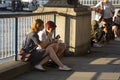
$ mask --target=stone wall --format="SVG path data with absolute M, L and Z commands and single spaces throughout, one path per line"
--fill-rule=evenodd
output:
M 89 51 L 90 47 L 90 33 L 91 27 L 90 29 L 91 25 L 91 12 L 87 10 L 88 9 L 80 5 L 79 6 L 75 8 L 74 6 L 70 5 L 67 4 L 66 6 L 62 6 L 62 4 L 66 4 L 65 1 L 64 0 L 60 0 L 64 2 L 62 2 L 54 0 L 51 2 L 52 3 L 50 5 L 50 1 L 49 4 L 46 4 L 47 6 L 40 8 L 36 11 L 34 12 L 53 12 L 53 11 L 57 12 L 56 17 L 56 22 L 57 26 L 56 30 L 56 34 L 60 34 L 61 36 L 61 38 L 69 47 L 70 52 L 72 52 L 74 56 L 84 55 L 85 54 Z M 59 4 L 59 6 L 56 5 L 57 4 Z M 55 5 L 53 3 L 56 3 Z M 52 4 L 51 8 L 50 6 Z

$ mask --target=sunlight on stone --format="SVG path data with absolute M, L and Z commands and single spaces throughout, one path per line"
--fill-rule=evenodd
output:
M 106 72 L 102 72 L 104 73 L 100 73 L 98 78 L 96 79 L 101 80 L 119 80 L 120 74 L 120 73 L 114 73 Z
M 96 72 L 74 72 L 71 76 L 66 79 L 67 80 L 92 80 L 93 78 L 96 74 Z
M 120 64 L 120 59 L 116 58 L 99 58 L 95 60 L 90 63 L 91 64 Z
M 104 72 L 74 72 L 71 76 L 66 79 L 67 80 L 118 80 L 120 75 L 120 73 Z
M 120 64 L 120 59 L 118 59 L 114 61 L 113 64 Z

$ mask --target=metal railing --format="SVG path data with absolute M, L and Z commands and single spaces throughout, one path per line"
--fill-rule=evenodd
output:
M 0 31 L 1 35 L 0 33 L 0 46 L 1 44 L 0 49 L 0 63 L 4 62 L 5 61 L 10 59 L 14 59 L 17 60 L 17 55 L 19 51 L 22 46 L 22 42 L 25 37 L 26 34 L 31 26 L 33 20 L 39 18 L 43 20 L 45 22 L 49 20 L 55 21 L 55 12 L 49 12 L 47 13 L 39 13 L 25 14 L 21 15 L 23 14 L 11 14 L 7 15 L 3 14 L 0 15 L 0 29 L 1 27 Z
M 78 0 L 80 4 L 86 5 L 89 6 L 97 4 L 100 0 Z M 109 0 L 112 4 L 116 6 L 120 5 L 120 0 Z M 46 4 L 49 0 L 39 0 L 39 4 L 42 5 Z
M 100 0 L 79 0 L 79 3 L 85 5 L 93 5 L 97 4 Z M 119 5 L 120 5 L 120 0 L 109 0 L 112 4 L 116 6 Z

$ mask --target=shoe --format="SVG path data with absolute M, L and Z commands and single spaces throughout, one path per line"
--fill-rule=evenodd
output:
M 102 47 L 102 45 L 95 43 L 94 42 L 93 47 Z
M 41 71 L 45 71 L 45 69 L 41 66 L 43 65 L 38 64 L 34 66 L 34 68 Z
M 120 41 L 120 38 L 115 38 L 116 41 Z
M 45 66 L 53 68 L 58 68 L 58 66 L 55 62 L 51 61 L 48 61 L 45 65 Z
M 63 67 L 59 67 L 59 70 L 66 71 L 71 71 L 72 69 L 65 65 Z

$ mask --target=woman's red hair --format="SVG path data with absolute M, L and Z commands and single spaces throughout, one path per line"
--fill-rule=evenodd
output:
M 54 28 L 56 28 L 56 24 L 52 21 L 46 21 L 48 22 L 44 25 L 48 28 L 56 29 Z

